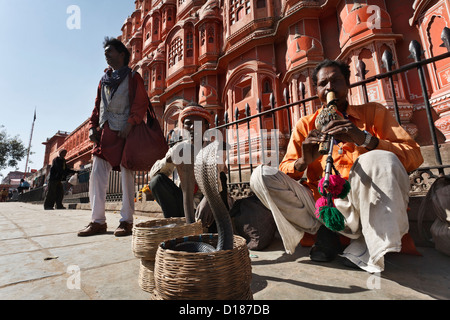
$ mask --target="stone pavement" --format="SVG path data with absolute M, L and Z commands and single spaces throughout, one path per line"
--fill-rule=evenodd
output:
M 44 211 L 42 205 L 11 202 L 0 204 L 0 300 L 149 300 L 149 294 L 141 290 L 138 284 L 139 259 L 135 258 L 131 250 L 131 237 L 116 238 L 113 234 L 120 217 L 117 211 L 107 212 L 108 234 L 85 238 L 77 237 L 76 233 L 89 222 L 90 210 L 64 210 Z M 381 299 L 385 300 L 402 299 L 450 299 L 450 258 L 431 248 L 419 247 L 422 256 L 399 254 L 389 254 L 386 258 L 386 270 L 380 275 L 372 275 L 362 271 L 346 268 L 339 260 L 326 264 L 318 264 L 311 261 L 308 256 L 309 248 L 298 247 L 293 255 L 284 254 L 280 240 L 276 239 L 270 247 L 263 251 L 251 251 L 252 269 L 252 289 L 255 300 L 346 300 L 351 299 L 364 300 Z M 147 216 L 136 216 L 136 223 L 152 219 Z

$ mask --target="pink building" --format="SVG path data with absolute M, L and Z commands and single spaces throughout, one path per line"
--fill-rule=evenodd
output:
M 244 118 L 247 103 L 251 114 L 256 114 L 257 99 L 261 100 L 262 111 L 270 108 L 270 94 L 274 95 L 276 106 L 284 105 L 283 90 L 287 89 L 292 102 L 316 95 L 311 78 L 314 67 L 325 58 L 344 60 L 351 66 L 351 83 L 386 72 L 383 62 L 383 52 L 389 51 L 393 59 L 392 70 L 412 62 L 408 46 L 412 40 L 417 40 L 425 51 L 424 58 L 431 58 L 448 51 L 440 37 L 444 28 L 450 26 L 450 3 L 444 0 L 412 0 L 396 1 L 374 0 L 279 0 L 136 0 L 135 9 L 121 27 L 122 33 L 119 37 L 132 53 L 130 66 L 142 75 L 150 98 L 166 134 L 176 127 L 179 111 L 191 101 L 197 101 L 219 119 L 219 125 L 224 123 L 224 112 L 228 113 L 229 122 L 235 120 L 237 108 L 239 118 Z M 402 124 L 421 146 L 431 144 L 420 81 L 415 69 L 394 76 L 393 81 Z M 428 93 L 433 110 L 439 143 L 450 142 L 450 57 L 425 67 Z M 362 86 L 353 88 L 349 97 L 350 103 L 359 104 L 367 100 L 380 102 L 393 110 L 394 103 L 391 85 L 387 78 L 367 83 L 367 98 Z M 62 147 L 68 149 L 69 164 L 77 166 L 88 161 L 91 145 L 88 140 L 86 122 L 67 137 Z M 280 157 L 289 137 L 287 117 L 279 117 L 275 124 L 280 130 Z M 251 130 L 272 129 L 274 124 L 270 116 L 264 116 L 262 122 L 251 120 Z M 292 125 L 302 116 L 304 110 L 292 107 L 290 117 Z M 319 106 L 317 100 L 305 103 L 307 113 L 314 112 Z M 367 74 L 358 72 L 363 62 Z M 241 124 L 242 130 L 246 131 L 246 124 Z M 46 165 L 52 159 L 46 157 Z

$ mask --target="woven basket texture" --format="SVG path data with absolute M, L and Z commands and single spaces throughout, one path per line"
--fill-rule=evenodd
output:
M 140 288 L 144 291 L 151 293 L 153 293 L 155 287 L 154 274 L 154 261 L 141 259 L 140 262 L 139 277 L 138 281 Z
M 186 224 L 186 218 L 165 218 L 163 219 L 156 219 L 136 224 L 133 228 L 132 241 L 132 251 L 137 258 L 154 261 L 156 252 L 160 243 L 169 239 L 191 235 L 197 235 L 203 232 L 201 221 L 190 224 Z
M 201 241 L 216 246 L 218 239 L 218 234 L 203 234 L 195 236 L 173 239 L 161 243 L 157 251 L 154 271 L 155 279 L 155 290 L 152 295 L 152 299 L 161 300 L 253 300 L 253 296 L 250 288 L 252 275 L 251 270 L 251 262 L 245 238 L 234 235 L 234 248 L 230 250 L 224 250 L 211 253 L 193 253 L 171 250 L 175 245 L 184 241 Z

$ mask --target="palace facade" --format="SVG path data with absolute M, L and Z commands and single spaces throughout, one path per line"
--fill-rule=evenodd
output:
M 448 0 L 406 0 L 398 1 L 376 0 L 198 0 L 136 0 L 135 10 L 123 24 L 119 38 L 131 51 L 130 67 L 142 74 L 148 94 L 166 134 L 177 127 L 179 111 L 193 100 L 202 105 L 223 124 L 225 111 L 230 121 L 243 118 L 248 104 L 251 115 L 257 112 L 257 99 L 261 101 L 262 111 L 271 108 L 270 97 L 272 93 L 277 107 L 284 104 L 283 93 L 286 89 L 292 102 L 314 96 L 315 92 L 311 77 L 314 67 L 325 58 L 343 60 L 351 66 L 351 83 L 388 71 L 383 62 L 383 53 L 389 50 L 393 59 L 393 69 L 411 63 L 409 45 L 412 40 L 417 40 L 425 51 L 425 59 L 447 52 L 440 35 L 445 27 L 450 27 L 450 5 Z M 408 72 L 394 75 L 393 82 L 402 124 L 421 146 L 431 144 L 422 92 L 417 72 Z M 450 58 L 426 66 L 427 87 L 440 143 L 450 142 Z M 68 150 L 67 161 L 76 168 L 89 162 L 92 144 L 88 139 L 88 125 L 87 121 L 66 137 L 62 146 Z M 348 100 L 353 104 L 361 104 L 367 101 L 376 101 L 393 110 L 393 100 L 391 84 L 386 78 L 369 83 L 366 92 L 360 87 L 352 88 Z M 268 115 L 262 122 L 252 121 L 252 130 L 271 129 L 275 124 L 281 131 L 281 153 L 289 135 L 285 118 L 274 124 Z M 310 114 L 320 107 L 316 100 L 305 103 L 305 109 L 293 108 L 289 118 L 293 124 L 305 113 Z M 50 164 L 57 152 L 53 151 L 52 156 L 46 157 L 44 167 Z

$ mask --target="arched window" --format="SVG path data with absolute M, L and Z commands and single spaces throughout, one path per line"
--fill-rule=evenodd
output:
M 208 43 L 214 43 L 214 29 L 213 27 L 209 27 L 208 30 Z
M 147 70 L 145 70 L 144 75 L 144 85 L 147 92 L 149 88 L 149 71 Z
M 271 79 L 264 79 L 263 84 L 263 93 L 272 93 L 272 84 L 270 80 Z
M 442 41 L 441 36 L 442 31 L 446 26 L 445 19 L 439 16 L 433 16 L 430 21 L 426 30 L 427 38 L 430 45 L 430 56 L 434 57 L 447 52 L 445 46 L 441 46 Z M 441 71 L 447 67 L 449 59 L 442 59 L 435 63 L 436 67 Z
M 193 34 L 190 30 L 186 35 L 186 57 L 192 57 L 193 55 Z
M 157 34 L 158 34 L 159 26 L 159 20 L 160 19 L 156 18 L 154 20 L 154 26 L 153 28 L 154 32 L 152 33 Z
M 177 36 L 177 38 L 173 40 L 170 46 L 168 58 L 169 62 L 169 67 L 170 67 L 174 66 L 177 62 L 182 60 L 183 58 L 183 42 L 181 38 Z
M 205 30 L 203 26 L 200 31 L 201 45 L 203 46 L 205 43 Z
M 252 79 L 249 77 L 234 86 L 234 98 L 236 104 L 244 99 L 251 97 L 252 93 L 251 91 Z

